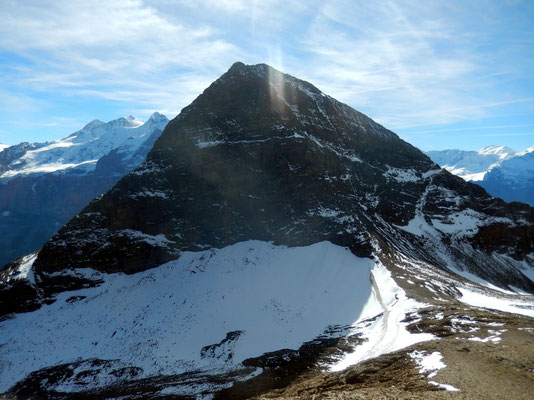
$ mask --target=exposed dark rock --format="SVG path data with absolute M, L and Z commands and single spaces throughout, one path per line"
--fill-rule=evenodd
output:
M 235 343 L 244 332 L 242 331 L 233 331 L 227 333 L 226 337 L 219 343 L 206 346 L 201 349 L 201 358 L 208 358 L 226 361 L 232 360 L 234 353 L 234 348 Z

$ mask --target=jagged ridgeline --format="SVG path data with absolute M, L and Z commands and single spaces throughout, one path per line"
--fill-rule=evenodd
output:
M 443 171 L 424 154 L 366 116 L 326 95 L 310 84 L 262 64 L 252 66 L 236 63 L 168 124 L 143 163 L 108 192 L 91 203 L 43 247 L 34 265 L 36 273 L 48 273 L 73 268 L 93 268 L 101 271 L 133 273 L 151 268 L 178 257 L 182 251 L 224 246 L 246 240 L 255 239 L 293 246 L 310 244 L 325 240 L 347 247 L 356 255 L 371 257 L 374 251 L 396 251 L 446 269 L 453 266 L 470 271 L 500 286 L 512 285 L 534 293 L 534 284 L 522 275 L 520 265 L 534 249 L 533 209 L 520 203 L 507 203 L 491 197 L 481 188 Z

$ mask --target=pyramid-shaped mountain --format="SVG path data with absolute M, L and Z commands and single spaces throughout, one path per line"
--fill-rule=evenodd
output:
M 522 203 L 506 203 L 487 194 L 483 189 L 441 169 L 423 153 L 362 114 L 324 94 L 310 84 L 263 65 L 235 64 L 168 124 L 143 163 L 73 218 L 38 252 L 19 259 L 0 272 L 0 334 L 0 391 L 10 398 L 191 398 L 246 399 L 277 389 L 261 398 L 384 398 L 387 389 L 388 398 L 436 398 L 437 390 L 458 390 L 466 398 L 482 398 L 490 391 L 500 398 L 524 398 L 533 385 L 526 366 L 532 360 L 531 329 L 534 312 L 534 292 L 534 209 Z
M 348 248 L 357 256 L 371 256 L 377 245 L 403 252 L 444 269 L 451 267 L 469 271 L 500 286 L 510 285 L 534 292 L 534 284 L 524 276 L 518 266 L 533 249 L 533 209 L 518 203 L 507 204 L 490 196 L 482 189 L 442 170 L 424 154 L 363 114 L 324 94 L 311 84 L 280 72 L 265 64 L 249 66 L 237 62 L 167 126 L 142 165 L 124 178 L 111 190 L 95 200 L 43 247 L 35 263 L 35 271 L 49 273 L 66 269 L 90 267 L 101 271 L 133 273 L 151 268 L 179 257 L 182 251 L 221 247 L 246 240 L 255 239 L 293 246 L 310 244 L 325 240 Z

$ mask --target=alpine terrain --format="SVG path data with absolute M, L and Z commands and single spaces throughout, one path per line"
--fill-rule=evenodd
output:
M 494 196 L 499 197 L 507 201 L 518 201 L 534 205 L 534 145 L 521 153 L 504 146 L 489 146 L 477 152 L 457 150 L 429 151 L 425 153 L 435 162 L 450 172 L 463 178 L 468 181 L 474 182 L 481 186 Z
M 58 229 L 74 216 L 95 197 L 112 187 L 119 179 L 141 163 L 169 120 L 159 113 L 155 113 L 144 123 L 131 116 L 111 121 L 107 123 L 95 120 L 88 124 L 82 129 L 61 140 L 43 143 L 22 143 L 4 148 L 0 147 L 0 266 L 38 249 L 56 233 Z
M 477 151 L 467 151 L 455 149 L 436 151 L 429 151 L 425 152 L 431 159 L 445 169 L 454 174 L 463 178 L 468 181 L 481 181 L 487 172 L 492 166 L 497 165 L 502 161 L 513 157 L 518 153 L 514 150 L 505 146 L 489 146 Z
M 485 175 L 483 180 L 477 183 L 493 195 L 501 198 L 507 201 L 520 201 L 534 206 L 534 145 L 522 152 L 517 153 L 514 157 L 504 160 L 491 168 Z
M 528 398 L 534 383 L 534 209 L 523 203 L 507 203 L 488 194 L 485 190 L 442 169 L 426 155 L 368 117 L 322 93 L 315 86 L 262 64 L 249 66 L 237 62 L 167 125 L 143 163 L 90 203 L 38 251 L 9 264 L 1 273 L 0 391 L 10 398 L 92 399 L 96 398 L 241 399 L 375 399 Z

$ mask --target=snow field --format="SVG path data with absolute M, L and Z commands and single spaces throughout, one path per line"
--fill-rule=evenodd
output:
M 133 275 L 117 274 L 105 275 L 87 270 L 88 274 L 100 275 L 105 281 L 100 287 L 60 293 L 56 302 L 31 313 L 17 314 L 11 319 L 0 322 L 0 391 L 4 391 L 31 372 L 49 366 L 85 359 L 121 360 L 121 364 L 143 368 L 141 377 L 159 374 L 174 374 L 197 369 L 230 369 L 247 358 L 259 356 L 266 352 L 287 348 L 297 349 L 304 342 L 315 338 L 331 325 L 350 325 L 362 318 L 362 311 L 371 316 L 380 311 L 370 279 L 370 270 L 379 282 L 384 283 L 386 271 L 374 266 L 372 260 L 355 257 L 347 249 L 324 242 L 305 247 L 290 248 L 257 241 L 247 241 L 218 250 L 183 253 L 179 259 L 150 270 Z M 224 341 L 228 332 L 242 332 L 232 342 L 218 347 L 213 353 L 201 357 L 201 348 Z M 397 301 L 387 287 L 383 294 L 386 305 Z M 92 385 L 109 383 L 109 376 L 103 376 Z M 397 291 L 403 303 L 408 301 Z M 396 346 L 391 343 L 383 351 Z
M 517 297 L 513 298 L 506 296 L 500 297 L 496 295 L 492 296 L 474 288 L 462 287 L 457 288 L 463 295 L 458 299 L 464 303 L 472 306 L 498 310 L 511 313 L 523 315 L 530 317 L 534 317 L 534 302 L 528 301 L 527 296 L 523 299 Z
M 357 321 L 353 323 L 353 327 L 367 340 L 352 353 L 347 354 L 344 358 L 331 367 L 331 371 L 340 371 L 354 364 L 391 352 L 404 348 L 416 343 L 434 339 L 433 335 L 427 333 L 415 334 L 408 332 L 404 327 L 409 324 L 401 322 L 408 312 L 414 312 L 425 305 L 407 297 L 404 291 L 396 284 L 388 270 L 382 265 L 377 263 L 371 272 L 372 294 L 367 301 Z

